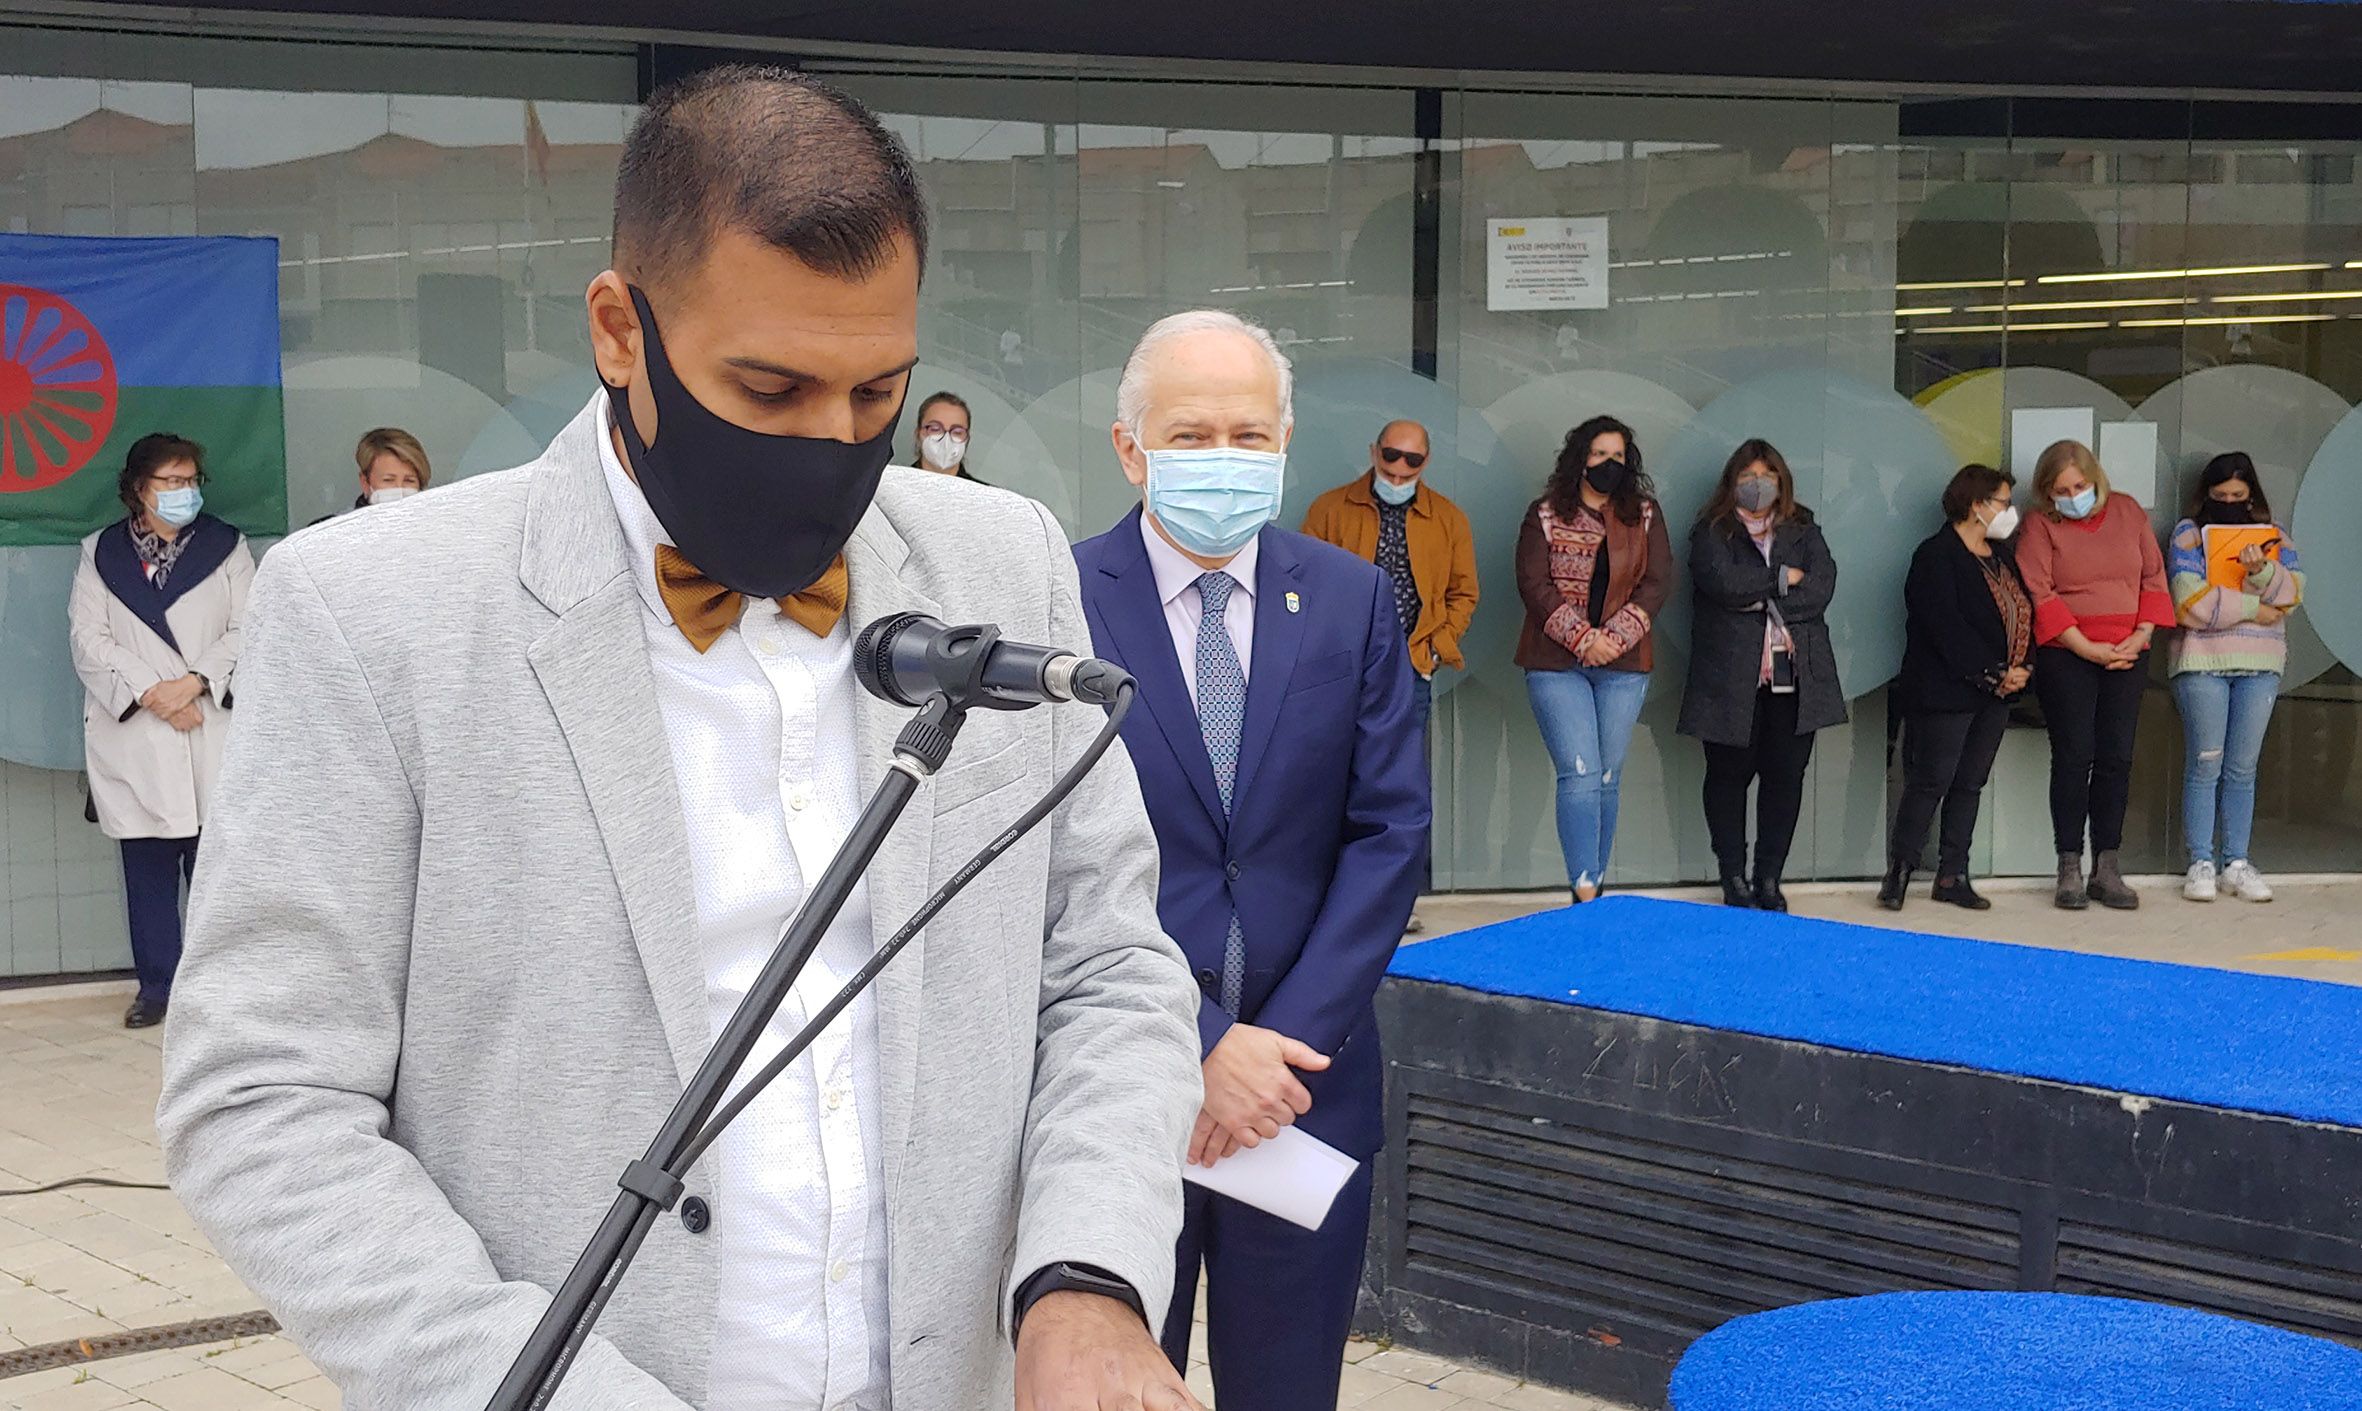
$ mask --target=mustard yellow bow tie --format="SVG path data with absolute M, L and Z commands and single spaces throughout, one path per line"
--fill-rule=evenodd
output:
M 685 639 L 702 655 L 739 617 L 743 595 L 709 579 L 671 545 L 657 545 L 655 552 L 656 574 L 660 595 Z M 844 556 L 840 553 L 816 583 L 778 602 L 780 612 L 816 636 L 826 637 L 843 617 L 849 598 L 849 574 Z

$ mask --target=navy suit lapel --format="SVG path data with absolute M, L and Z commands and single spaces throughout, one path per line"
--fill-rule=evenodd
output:
M 1183 676 L 1141 535 L 1140 511 L 1136 509 L 1108 534 L 1100 571 L 1108 579 L 1101 602 L 1102 618 L 1122 663 L 1140 683 L 1139 707 L 1156 722 L 1179 766 L 1219 831 L 1227 832 L 1227 822 L 1198 719 Z
M 94 548 L 94 565 L 104 587 L 178 654 L 180 650 L 167 620 L 167 609 L 217 570 L 238 544 L 238 533 L 233 527 L 209 515 L 201 515 L 180 531 L 185 542 L 164 588 L 157 588 L 147 575 L 132 537 L 129 518 L 116 523 L 101 534 Z
M 1233 798 L 1234 817 L 1252 787 L 1274 730 L 1296 663 L 1304 632 L 1302 563 L 1280 534 L 1267 528 L 1261 537 L 1255 599 L 1255 629 L 1240 752 L 1240 765 Z

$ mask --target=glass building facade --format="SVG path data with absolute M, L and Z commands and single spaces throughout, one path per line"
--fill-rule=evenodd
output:
M 1549 766 L 1510 655 L 1522 613 L 1509 566 L 1518 525 L 1569 426 L 1602 411 L 1632 423 L 1679 536 L 1736 442 L 1760 434 L 1786 453 L 1841 565 L 1832 627 L 1853 719 L 1820 739 L 1790 875 L 1864 878 L 1879 870 L 1896 767 L 1886 688 L 1902 656 L 1901 574 L 1959 463 L 2017 459 L 2024 411 L 2086 417 L 2114 477 L 2168 525 L 2212 453 L 2250 451 L 2313 579 L 2262 766 L 2255 855 L 2279 873 L 2362 867 L 2362 566 L 2342 545 L 2362 522 L 2362 104 L 1816 91 L 1809 85 L 1372 78 L 1330 69 L 1226 77 L 879 55 L 802 63 L 865 100 L 910 144 L 935 212 L 915 391 L 955 390 L 974 408 L 973 473 L 1043 501 L 1077 537 L 1104 530 L 1134 502 L 1107 442 L 1120 363 L 1145 325 L 1180 307 L 1224 305 L 1273 328 L 1299 366 L 1287 517 L 1360 468 L 1383 421 L 1414 416 L 1433 433 L 1431 479 L 1474 523 L 1483 591 L 1462 671 L 1437 679 L 1435 882 L 1452 890 L 1562 887 Z M 357 433 L 399 424 L 423 439 L 442 482 L 529 459 L 592 392 L 580 291 L 607 260 L 608 200 L 621 138 L 663 47 L 139 33 L 0 25 L 0 231 L 101 235 L 268 234 L 279 240 L 290 520 L 298 526 L 350 503 Z M 128 962 L 115 850 L 81 815 L 79 693 L 64 648 L 72 548 L 0 549 L 0 977 L 117 969 Z M 1615 877 L 1633 885 L 1709 877 L 1698 746 L 1674 734 L 1688 619 L 1685 584 L 1660 627 L 1658 670 L 1626 770 Z M 1607 246 L 1598 308 L 1505 309 L 1487 277 L 1498 229 L 1548 217 L 1603 219 Z M 2010 731 L 1984 811 L 1980 872 L 2047 872 L 2046 739 L 2030 721 Z M 2179 870 L 2180 726 L 2160 678 L 2142 719 L 2128 852 L 2139 871 Z

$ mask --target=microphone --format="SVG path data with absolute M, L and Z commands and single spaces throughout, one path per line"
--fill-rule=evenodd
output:
M 1110 706 L 1132 677 L 1117 665 L 1057 648 L 1006 641 L 990 626 L 949 627 L 929 615 L 903 612 L 874 621 L 861 631 L 853 650 L 853 670 L 864 689 L 889 702 L 915 708 L 937 693 L 949 696 L 958 706 L 1016 710 L 1047 702 L 1081 701 Z

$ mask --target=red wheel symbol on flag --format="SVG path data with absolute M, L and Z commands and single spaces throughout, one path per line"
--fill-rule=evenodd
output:
M 42 289 L 0 282 L 0 494 L 40 490 L 60 482 L 88 463 L 107 439 L 117 414 L 117 377 L 110 350 L 87 316 L 63 298 Z

